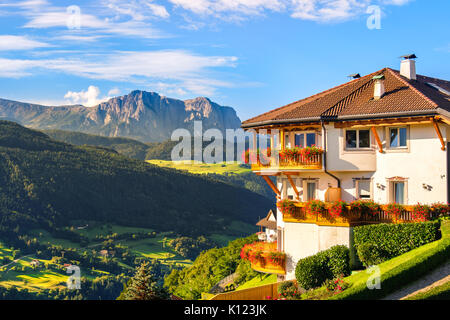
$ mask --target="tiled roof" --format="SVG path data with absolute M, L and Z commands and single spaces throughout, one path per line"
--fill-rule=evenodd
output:
M 450 112 L 450 96 L 440 91 L 427 83 L 432 83 L 445 90 L 450 91 L 450 82 L 443 80 L 417 75 L 417 80 L 410 80 L 400 75 L 398 71 L 389 68 L 385 68 L 378 71 L 314 95 L 260 115 L 243 122 L 242 127 L 248 127 L 281 122 L 316 121 L 323 119 L 356 118 L 386 116 L 390 114 L 407 113 L 413 114 L 419 112 L 434 114 L 441 109 Z M 385 94 L 378 100 L 373 100 L 374 84 L 373 76 L 384 75 Z

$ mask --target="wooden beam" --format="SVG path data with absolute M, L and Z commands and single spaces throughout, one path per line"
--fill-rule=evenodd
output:
M 280 131 L 280 138 L 281 150 L 284 150 L 285 148 L 285 131 L 286 130 L 282 129 Z
M 441 150 L 444 151 L 446 150 L 445 143 L 443 138 L 438 124 L 436 120 L 433 118 L 431 121 L 433 125 L 439 139 L 441 143 Z
M 429 117 L 423 116 L 419 117 L 407 117 L 401 118 L 381 119 L 359 120 L 352 120 L 340 122 L 335 122 L 334 125 L 335 128 L 346 128 L 358 126 L 378 126 L 399 125 L 416 124 L 425 123 L 429 123 Z
M 265 175 L 261 175 L 261 176 L 267 183 L 277 195 L 279 197 L 281 197 L 281 193 L 276 186 L 269 177 Z
M 300 199 L 300 195 L 298 190 L 295 184 L 290 175 L 287 175 L 288 180 L 290 183 L 296 195 L 298 201 Z
M 379 152 L 382 153 L 383 153 L 383 148 L 382 143 L 378 135 L 378 133 L 374 125 L 373 127 L 372 125 L 371 130 L 377 143 L 379 148 Z

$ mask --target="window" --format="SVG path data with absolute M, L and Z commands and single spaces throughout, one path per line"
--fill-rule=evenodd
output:
M 369 180 L 363 179 L 365 180 L 356 180 L 357 199 L 371 199 L 371 189 L 370 185 L 371 181 Z
M 285 134 L 285 138 L 284 140 L 285 144 L 285 148 L 290 148 L 289 134 Z
M 316 187 L 316 183 L 314 182 L 307 182 L 307 200 L 313 200 L 315 199 Z
M 316 134 L 314 133 L 302 133 L 298 134 L 295 134 L 295 146 L 298 147 L 302 148 L 306 146 L 309 146 L 316 145 Z M 305 145 L 305 141 L 306 139 L 306 143 Z
M 388 181 L 389 185 L 389 189 L 388 196 L 389 196 L 388 201 L 390 203 L 407 204 L 408 202 L 407 191 L 408 187 L 408 183 L 407 178 L 397 177 L 393 177 L 395 178 L 389 178 Z
M 407 128 L 405 127 L 401 127 L 397 128 L 389 128 L 390 146 L 392 148 L 402 148 L 407 147 Z
M 394 202 L 400 204 L 404 204 L 405 184 L 404 182 L 393 182 L 393 198 Z
M 346 130 L 346 136 L 345 134 L 346 144 L 346 148 L 349 149 L 366 148 L 370 148 L 370 131 L 368 130 Z

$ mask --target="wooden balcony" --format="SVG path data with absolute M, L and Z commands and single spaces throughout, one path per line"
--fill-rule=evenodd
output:
M 331 206 L 330 202 L 326 204 L 326 210 L 317 215 L 313 215 L 307 212 L 305 208 L 306 203 L 296 202 L 295 205 L 296 207 L 291 214 L 283 214 L 283 221 L 287 222 L 302 223 L 312 223 L 324 226 L 340 226 L 351 227 L 361 225 L 384 223 L 402 223 L 415 222 L 412 213 L 412 206 L 404 206 L 404 210 L 400 215 L 396 216 L 390 214 L 386 212 L 387 205 L 381 205 L 381 210 L 372 214 L 366 213 L 356 210 L 352 210 L 350 206 L 347 206 L 343 215 L 338 217 L 332 217 L 327 209 Z
M 268 161 L 263 162 L 258 160 L 257 163 L 250 166 L 253 171 L 262 171 L 266 172 L 275 171 L 292 171 L 315 170 L 321 170 L 323 166 L 322 162 L 323 154 L 316 154 L 318 155 L 304 156 L 297 156 L 292 159 L 277 159 L 274 157 L 270 157 Z
M 259 241 L 254 243 L 246 245 L 242 248 L 241 254 L 241 258 L 250 261 L 251 267 L 256 271 L 265 273 L 278 274 L 284 275 L 286 273 L 285 260 L 285 254 L 277 250 L 277 242 L 269 242 Z

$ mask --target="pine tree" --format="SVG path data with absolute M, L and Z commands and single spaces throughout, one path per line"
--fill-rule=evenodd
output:
M 160 287 L 152 274 L 150 264 L 147 262 L 143 262 L 137 270 L 135 274 L 130 280 L 127 286 L 118 299 L 123 300 L 162 300 L 170 298 L 168 294 L 161 286 Z

